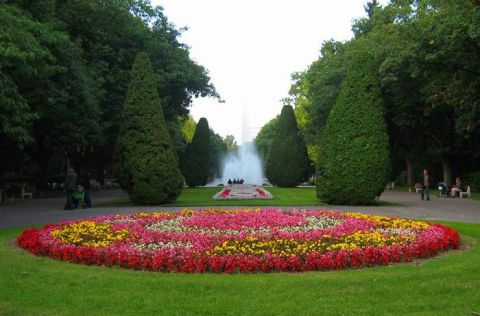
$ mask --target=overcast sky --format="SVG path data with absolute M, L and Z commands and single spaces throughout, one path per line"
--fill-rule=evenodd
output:
M 280 99 L 288 96 L 292 73 L 305 70 L 318 57 L 322 42 L 331 39 L 346 41 L 352 37 L 351 26 L 353 19 L 365 16 L 364 7 L 366 0 L 200 0 L 152 0 L 152 4 L 163 6 L 166 17 L 179 28 L 185 26 L 189 29 L 180 37 L 180 41 L 190 46 L 190 57 L 208 70 L 212 81 L 225 103 L 218 103 L 215 99 L 207 98 L 195 99 L 191 108 L 191 114 L 197 122 L 202 117 L 206 117 L 211 128 L 223 137 L 231 133 L 239 143 L 251 140 L 265 123 L 280 113 L 282 105 Z

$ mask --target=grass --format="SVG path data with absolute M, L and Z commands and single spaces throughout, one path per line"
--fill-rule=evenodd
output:
M 326 205 L 317 199 L 316 194 L 316 189 L 311 187 L 286 188 L 274 187 L 265 187 L 265 189 L 273 194 L 273 199 L 267 200 L 213 200 L 213 195 L 220 191 L 221 187 L 204 187 L 200 188 L 184 188 L 178 199 L 174 203 L 165 206 L 309 206 Z M 99 207 L 111 207 L 132 206 L 136 205 L 126 197 L 122 197 L 113 201 L 99 205 Z M 378 201 L 373 205 L 378 206 L 399 206 L 399 204 L 383 201 Z
M 430 260 L 409 264 L 366 269 L 326 272 L 219 275 L 211 274 L 196 275 L 155 273 L 70 264 L 31 255 L 16 247 L 13 242 L 22 229 L 0 230 L 0 315 L 187 315 L 191 314 L 220 315 L 294 315 L 298 314 L 341 315 L 409 315 L 477 315 L 480 311 L 480 224 L 444 223 L 460 231 L 465 249 L 461 251 L 452 251 Z

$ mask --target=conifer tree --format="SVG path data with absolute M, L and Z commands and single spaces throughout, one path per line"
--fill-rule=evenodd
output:
M 127 191 L 132 201 L 141 204 L 162 204 L 175 201 L 183 188 L 183 180 L 179 168 L 175 149 L 166 126 L 161 102 L 157 91 L 155 78 L 148 55 L 144 53 L 138 53 L 135 59 L 131 75 L 131 80 L 126 99 L 122 112 L 119 134 L 116 145 L 114 158 L 115 166 L 115 173 L 122 188 Z
M 376 76 L 374 59 L 367 50 L 355 52 L 348 70 L 348 75 L 335 104 L 329 114 L 326 126 L 321 136 L 316 176 L 317 194 L 319 199 L 330 204 L 368 204 L 374 201 L 382 192 L 387 179 L 389 167 L 389 149 L 388 138 L 380 93 L 380 85 Z
M 271 145 L 267 160 L 266 169 L 266 173 L 267 177 L 272 184 L 283 187 L 292 187 L 297 185 L 306 179 L 309 165 L 309 160 L 306 145 L 299 131 L 293 109 L 290 105 L 285 105 L 282 109 L 279 119 L 274 138 Z
M 202 186 L 206 184 L 208 180 L 210 169 L 211 150 L 210 137 L 210 132 L 208 122 L 206 118 L 201 118 L 196 127 L 192 142 L 188 145 L 185 160 L 183 173 L 187 184 L 191 187 Z

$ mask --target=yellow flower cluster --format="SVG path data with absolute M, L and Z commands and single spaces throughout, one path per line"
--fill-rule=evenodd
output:
M 352 235 L 349 235 L 338 238 L 334 238 L 328 235 L 324 235 L 320 240 L 304 240 L 286 239 L 266 240 L 251 236 L 243 240 L 236 240 L 226 241 L 219 245 L 215 246 L 212 251 L 207 251 L 206 255 L 214 255 L 243 254 L 262 255 L 267 252 L 273 255 L 285 256 L 304 255 L 314 251 L 323 252 L 333 250 L 339 250 L 350 251 L 357 248 L 363 248 L 367 246 L 380 247 L 405 242 L 412 242 L 415 238 L 411 236 L 385 236 L 378 232 L 358 232 Z
M 63 227 L 56 229 L 51 232 L 51 236 L 58 239 L 64 243 L 79 246 L 104 247 L 108 246 L 117 241 L 123 240 L 129 237 L 129 234 L 127 230 L 112 231 L 110 224 L 101 224 L 90 221 L 83 221 L 78 223 L 63 226 Z
M 152 217 L 172 217 L 176 215 L 176 213 L 174 212 L 169 212 L 163 211 L 165 212 L 156 212 L 150 213 L 142 212 L 135 214 L 135 217 L 139 218 Z
M 254 213 L 262 211 L 259 208 L 255 209 L 219 209 L 213 208 L 211 209 L 205 209 L 201 210 L 202 215 L 203 214 L 207 213 L 212 214 L 228 214 L 247 213 Z M 201 211 L 189 209 L 185 209 L 181 211 L 181 215 L 190 216 L 196 214 Z
M 367 214 L 349 212 L 345 214 L 348 216 L 354 218 L 366 220 L 371 220 L 376 222 L 382 227 L 399 228 L 422 229 L 426 229 L 430 227 L 430 225 L 424 222 L 406 219 L 395 218 L 383 216 L 373 215 L 365 215 Z

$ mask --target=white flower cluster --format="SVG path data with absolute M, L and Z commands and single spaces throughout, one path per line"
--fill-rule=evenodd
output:
M 281 231 L 290 232 L 306 232 L 314 230 L 323 229 L 333 227 L 343 222 L 341 219 L 337 219 L 323 216 L 310 216 L 306 218 L 307 222 L 305 225 L 295 226 L 291 226 L 282 228 Z
M 170 241 L 165 243 L 163 242 L 147 243 L 135 244 L 134 247 L 135 248 L 141 251 L 153 251 L 166 248 L 174 248 L 179 247 L 186 248 L 190 248 L 194 245 L 190 242 L 174 241 Z
M 208 228 L 184 226 L 181 225 L 181 221 L 185 218 L 182 217 L 173 219 L 160 221 L 146 226 L 146 230 L 161 232 L 175 232 L 180 233 L 193 232 L 202 234 L 223 235 L 238 235 L 243 233 L 246 234 L 257 234 L 266 235 L 270 234 L 270 227 L 249 228 L 245 228 L 241 230 L 229 229 L 224 229 Z
M 419 233 L 410 228 L 380 228 L 378 229 L 374 230 L 386 235 L 399 236 L 417 236 L 418 234 Z

